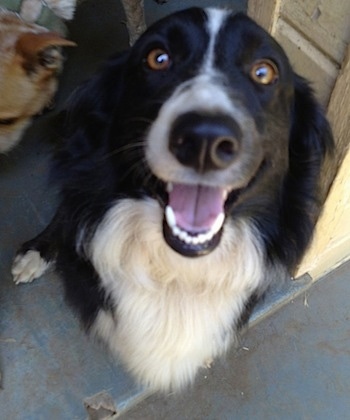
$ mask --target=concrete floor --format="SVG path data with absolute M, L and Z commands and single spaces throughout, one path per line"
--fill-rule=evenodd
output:
M 0 393 L 0 419 L 85 419 L 87 415 L 83 403 L 86 398 L 102 392 L 110 396 L 112 405 L 127 419 L 244 419 L 248 418 L 265 419 L 309 419 L 350 418 L 350 340 L 348 295 L 350 295 L 349 264 L 343 266 L 312 286 L 308 278 L 287 285 L 286 289 L 274 293 L 254 314 L 251 327 L 237 348 L 232 350 L 224 360 L 217 361 L 211 370 L 201 372 L 193 389 L 179 396 L 150 397 L 135 407 L 135 403 L 147 396 L 97 344 L 90 341 L 80 329 L 78 322 L 64 302 L 60 282 L 53 272 L 32 284 L 15 287 L 10 276 L 11 261 L 18 245 L 32 237 L 46 225 L 55 207 L 55 193 L 47 184 L 50 151 L 60 139 L 56 136 L 57 122 L 56 113 L 62 108 L 65 100 L 78 83 L 94 72 L 104 59 L 116 51 L 127 47 L 127 38 L 120 4 L 114 0 L 88 0 L 81 6 L 71 27 L 71 36 L 80 47 L 69 52 L 58 95 L 56 111 L 38 119 L 29 130 L 20 146 L 7 156 L 0 156 L 0 370 L 2 375 Z M 146 2 L 146 13 L 148 22 L 185 5 L 233 5 L 242 10 L 246 6 L 244 1 L 171 1 L 165 6 L 158 6 L 152 1 Z

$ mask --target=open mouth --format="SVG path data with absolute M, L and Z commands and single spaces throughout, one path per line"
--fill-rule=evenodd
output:
M 165 214 L 163 226 L 164 237 L 169 246 L 179 253 L 185 256 L 192 257 L 205 255 L 214 250 L 219 243 L 221 236 L 225 220 L 225 214 L 224 207 L 228 194 L 228 190 L 220 187 L 213 187 L 201 185 L 192 185 L 175 183 L 173 184 L 169 183 L 167 186 L 168 196 L 168 203 L 165 209 Z

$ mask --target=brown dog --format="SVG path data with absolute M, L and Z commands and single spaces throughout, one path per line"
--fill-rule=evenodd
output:
M 13 148 L 19 141 L 24 131 L 30 123 L 33 116 L 41 112 L 52 100 L 57 88 L 57 75 L 62 68 L 63 58 L 61 50 L 61 46 L 74 46 L 75 43 L 64 38 L 60 32 L 60 27 L 55 27 L 53 32 L 40 24 L 27 22 L 17 13 L 0 8 L 0 152 L 5 152 Z

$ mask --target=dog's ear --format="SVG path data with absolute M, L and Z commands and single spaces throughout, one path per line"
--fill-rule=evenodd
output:
M 40 67 L 51 72 L 56 72 L 60 70 L 62 63 L 62 56 L 59 48 L 68 46 L 71 47 L 76 46 L 75 42 L 66 39 L 55 33 L 51 32 L 34 33 L 26 32 L 19 37 L 16 43 L 16 55 L 21 58 L 22 67 L 26 70 L 27 73 L 31 73 L 37 71 Z
M 330 126 L 325 116 L 324 111 L 315 98 L 314 93 L 306 80 L 296 75 L 294 85 L 294 104 L 292 125 L 290 142 L 290 146 L 292 154 L 291 159 L 296 154 L 298 162 L 302 158 L 307 161 L 314 160 L 323 160 L 327 153 L 332 152 L 334 147 L 332 134 Z
M 68 101 L 67 109 L 63 111 L 63 133 L 64 141 L 57 152 L 53 163 L 52 174 L 53 178 L 67 184 L 67 188 L 76 177 L 82 179 L 84 172 L 89 173 L 93 171 L 100 174 L 95 176 L 96 182 L 110 176 L 108 162 L 105 157 L 108 152 L 108 134 L 111 124 L 119 115 L 118 108 L 121 104 L 121 99 L 125 90 L 125 76 L 127 72 L 127 62 L 129 55 L 129 50 L 110 59 L 107 63 L 97 74 L 77 88 Z M 74 191 L 76 198 L 85 187 L 78 182 L 81 191 Z M 88 186 L 97 192 L 100 188 L 100 184 L 95 186 Z M 94 177 L 88 176 L 89 182 L 95 182 Z
M 292 267 L 299 261 L 307 245 L 324 200 L 331 181 L 321 176 L 325 161 L 332 158 L 334 150 L 334 143 L 331 128 L 326 118 L 324 111 L 315 98 L 313 91 L 305 80 L 299 76 L 295 76 L 294 91 L 294 104 L 292 112 L 292 122 L 289 145 L 289 168 L 285 182 L 284 194 L 283 223 L 285 231 L 279 242 L 289 242 L 289 246 L 283 248 L 290 250 L 289 255 L 285 257 Z
M 70 160 L 75 158 L 83 160 L 85 155 L 91 159 L 94 155 L 96 159 L 106 145 L 105 137 L 114 118 L 118 118 L 117 108 L 120 104 L 121 98 L 125 89 L 124 79 L 127 72 L 126 64 L 129 56 L 129 50 L 118 54 L 109 60 L 99 72 L 79 87 L 74 92 L 68 102 L 67 109 L 63 111 L 64 127 L 62 135 L 67 139 L 62 152 L 70 154 Z M 63 162 L 68 159 L 62 159 Z
M 92 122 L 100 120 L 110 119 L 114 109 L 119 103 L 122 93 L 125 89 L 124 85 L 124 81 L 126 70 L 126 65 L 129 55 L 129 50 L 116 55 L 109 60 L 99 72 L 79 86 L 70 98 L 67 109 L 67 117 L 66 126 L 71 133 L 76 128 L 81 129 Z M 105 121 L 106 125 L 109 122 Z
M 294 106 L 292 118 L 292 124 L 289 147 L 290 149 L 290 170 L 294 177 L 309 181 L 308 185 L 314 185 L 314 191 L 322 192 L 319 185 L 320 175 L 326 158 L 332 157 L 334 150 L 334 142 L 331 128 L 323 109 L 315 98 L 314 93 L 307 82 L 299 76 L 295 76 L 295 87 Z M 320 200 L 324 198 L 319 194 Z M 327 181 L 324 178 L 322 182 Z

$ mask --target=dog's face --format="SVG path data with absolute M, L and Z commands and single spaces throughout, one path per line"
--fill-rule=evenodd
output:
M 244 220 L 264 233 L 262 240 L 269 244 L 282 243 L 284 236 L 298 242 L 298 249 L 303 250 L 310 234 L 310 227 L 319 207 L 314 204 L 320 167 L 324 155 L 331 142 L 329 127 L 306 82 L 294 73 L 283 50 L 264 30 L 244 15 L 222 10 L 193 8 L 170 16 L 151 26 L 129 51 L 114 58 L 104 71 L 83 88 L 81 97 L 71 109 L 68 127 L 77 133 L 74 157 L 80 148 L 82 161 L 92 156 L 97 166 L 100 161 L 111 169 L 102 169 L 101 177 L 114 178 L 105 188 L 111 196 L 140 198 L 146 195 L 158 200 L 163 213 L 162 229 L 166 243 L 183 256 L 202 256 L 217 249 L 226 224 Z M 303 218 L 303 228 L 293 221 Z M 292 255 L 290 265 L 294 264 L 298 256 Z M 85 138 L 82 149 L 80 138 Z M 91 147 L 88 154 L 87 138 Z
M 118 109 L 118 121 L 124 121 L 124 137 L 137 146 L 143 145 L 146 165 L 144 176 L 148 186 L 157 185 L 157 195 L 164 211 L 163 229 L 165 240 L 176 251 L 186 256 L 200 256 L 212 251 L 218 244 L 228 213 L 233 217 L 239 210 L 249 216 L 252 200 L 260 201 L 263 208 L 267 196 L 277 199 L 288 165 L 288 147 L 291 124 L 294 88 L 294 74 L 284 53 L 277 43 L 260 27 L 244 15 L 232 15 L 227 11 L 191 9 L 177 14 L 156 24 L 141 37 L 131 51 L 124 81 L 127 94 L 121 101 L 124 109 Z M 147 129 L 138 127 L 143 121 L 148 125 Z M 149 182 L 149 171 L 153 180 Z
M 18 142 L 24 130 L 28 125 L 32 117 L 40 112 L 50 103 L 57 87 L 57 75 L 61 68 L 63 59 L 60 49 L 61 46 L 74 46 L 73 42 L 64 39 L 58 35 L 36 25 L 27 24 L 12 13 L 1 12 L 0 17 L 0 95 L 1 99 L 0 108 L 0 153 L 9 150 Z

